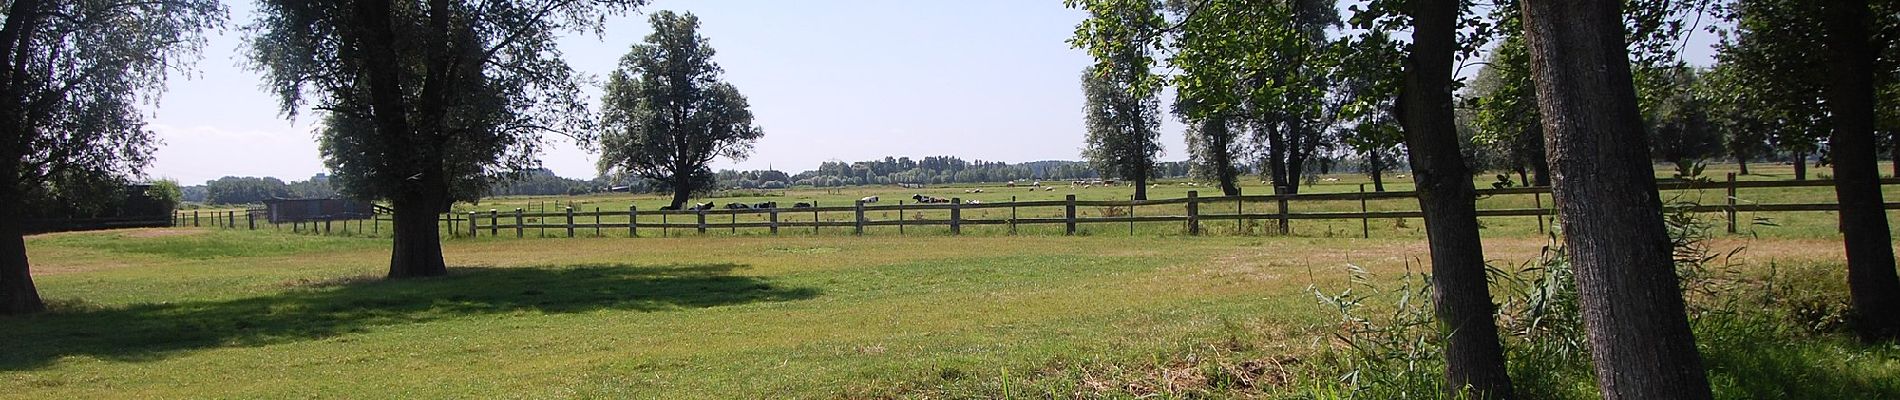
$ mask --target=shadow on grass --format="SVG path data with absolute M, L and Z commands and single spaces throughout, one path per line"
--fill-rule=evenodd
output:
M 300 285 L 276 295 L 220 301 L 144 304 L 112 308 L 79 308 L 30 317 L 0 318 L 0 370 L 25 370 L 41 367 L 64 356 L 87 356 L 120 361 L 140 361 L 161 359 L 183 351 L 228 347 L 255 346 L 325 338 L 379 327 L 477 315 L 523 312 L 572 313 L 599 310 L 662 311 L 761 302 L 801 300 L 818 296 L 816 288 L 783 288 L 761 278 L 730 275 L 745 266 L 730 264 L 643 266 L 617 264 L 550 267 L 453 269 L 447 277 L 390 281 L 370 278 Z

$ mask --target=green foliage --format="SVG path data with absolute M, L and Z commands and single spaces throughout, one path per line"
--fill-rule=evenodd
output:
M 1114 79 L 1118 75 L 1090 68 L 1082 74 L 1087 133 L 1083 155 L 1097 171 L 1101 171 L 1105 176 L 1114 176 L 1134 180 L 1152 179 L 1154 165 L 1162 150 L 1158 142 L 1159 130 L 1159 103 L 1152 95 L 1137 98 L 1136 91 L 1129 82 Z
M 699 19 L 690 13 L 680 15 L 661 10 L 649 18 L 654 31 L 622 58 L 618 69 L 609 76 L 602 106 L 602 156 L 597 165 L 603 175 L 619 172 L 656 181 L 681 192 L 703 192 L 713 189 L 714 176 L 707 164 L 719 156 L 738 161 L 746 158 L 764 131 L 755 125 L 745 97 L 734 86 L 722 80 L 723 70 L 711 59 L 716 52 L 698 32 Z
M 1157 99 L 1161 78 L 1151 71 L 1155 62 L 1153 53 L 1161 41 L 1160 31 L 1165 19 L 1160 12 L 1162 4 L 1154 0 L 1066 0 L 1066 6 L 1084 8 L 1090 15 L 1077 26 L 1071 45 L 1087 50 L 1096 60 L 1096 64 L 1084 70 L 1081 80 L 1085 100 L 1084 111 L 1088 131 L 1082 155 L 1102 174 L 1142 183 L 1152 179 L 1152 170 L 1162 150 L 1158 142 L 1160 105 Z M 1142 198 L 1145 191 L 1138 187 L 1137 196 Z
M 0 206 L 14 212 L 26 202 L 79 205 L 74 203 L 109 203 L 117 190 L 149 164 L 157 142 L 154 133 L 145 128 L 143 108 L 156 104 L 169 73 L 188 73 L 205 41 L 204 30 L 222 27 L 227 11 L 214 0 L 164 0 L 132 2 L 111 0 L 26 1 L 6 1 L 4 9 L 6 30 L 0 35 L 0 100 L 0 136 L 7 138 L 0 148 L 1 182 Z
M 1650 139 L 1652 159 L 1679 164 L 1693 164 L 1699 160 L 1715 156 L 1723 152 L 1723 138 L 1712 122 L 1708 101 L 1696 90 L 1703 74 L 1690 67 L 1679 67 L 1654 72 L 1664 75 L 1659 86 L 1652 90 L 1656 95 L 1646 97 L 1654 100 L 1646 102 L 1643 113 Z
M 365 14 L 360 4 L 348 1 L 258 0 L 258 18 L 246 27 L 249 67 L 262 72 L 287 117 L 311 108 L 321 113 L 320 148 L 339 190 L 354 197 L 379 200 L 418 195 L 416 207 L 441 209 L 451 200 L 474 200 L 493 182 L 536 166 L 535 155 L 545 143 L 544 133 L 557 133 L 590 142 L 592 121 L 580 93 L 580 78 L 561 58 L 555 42 L 560 31 L 599 31 L 605 15 L 629 10 L 643 1 L 492 0 L 394 1 L 388 15 Z M 395 42 L 387 43 L 376 34 L 386 17 Z M 378 62 L 384 48 L 392 59 Z
M 169 179 L 160 179 L 152 182 L 150 187 L 146 191 L 145 195 L 155 201 L 163 205 L 168 209 L 177 209 L 182 202 L 183 194 L 181 188 L 176 181 Z

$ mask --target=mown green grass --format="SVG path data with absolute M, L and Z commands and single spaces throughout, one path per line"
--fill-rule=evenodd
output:
M 931 230 L 875 231 L 861 238 L 838 232 L 669 237 L 520 240 L 486 236 L 446 240 L 449 277 L 398 281 L 379 280 L 388 259 L 387 238 L 309 235 L 276 230 L 156 229 L 41 235 L 27 240 L 37 281 L 54 308 L 49 314 L 0 320 L 0 378 L 5 398 L 439 398 L 444 397 L 631 398 L 829 398 L 1168 397 L 1323 396 L 1340 393 L 1327 357 L 1338 352 L 1337 317 L 1316 302 L 1308 287 L 1335 291 L 1347 287 L 1347 265 L 1358 265 L 1384 279 L 1424 269 L 1425 245 L 1414 232 L 1423 224 L 1386 221 L 1372 239 L 1358 239 L 1356 220 L 1345 227 L 1297 226 L 1291 237 L 1221 234 L 1232 222 L 1209 223 L 1213 236 L 1187 237 L 1167 226 L 1086 225 L 1081 236 L 1065 237 L 1053 226 L 1011 237 L 1004 232 L 967 230 L 962 238 Z M 1833 334 L 1768 330 L 1723 332 L 1702 347 L 1723 398 L 1875 398 L 1900 394 L 1900 350 L 1861 345 Z M 1717 247 L 1749 246 L 1745 270 L 1759 272 L 1770 263 L 1809 272 L 1803 293 L 1834 293 L 1812 303 L 1839 303 L 1840 245 L 1828 212 L 1777 216 L 1782 225 L 1724 239 Z M 1487 223 L 1487 256 L 1502 266 L 1534 258 L 1544 243 L 1530 218 Z M 1589 375 L 1572 372 L 1538 385 L 1561 398 L 1590 398 Z M 1814 194 L 1765 192 L 1797 201 Z
M 987 392 L 985 384 L 1057 364 L 1137 364 L 1238 332 L 1300 332 L 1316 338 L 1319 319 L 1299 288 L 1315 281 L 1306 271 L 1337 269 L 1351 256 L 1331 256 L 1318 267 L 1292 261 L 1308 256 L 1293 254 L 1275 265 L 1225 259 L 1237 252 L 1296 246 L 1350 254 L 1358 244 L 1296 241 L 1270 244 L 1247 238 L 710 238 L 452 242 L 446 247 L 455 272 L 444 278 L 396 281 L 374 279 L 387 255 L 384 240 L 188 230 L 203 233 L 163 236 L 121 232 L 38 236 L 28 245 L 43 273 L 38 282 L 55 307 L 49 314 L 7 320 L 1 327 L 0 380 L 17 389 L 0 396 L 34 398 L 160 397 L 630 397 L 663 398 L 797 397 L 814 398 Z M 300 242 L 294 249 L 205 257 L 203 251 L 148 251 L 155 246 L 244 245 L 249 240 Z M 1365 263 L 1395 266 L 1392 254 L 1368 254 Z M 1388 253 L 1404 248 L 1402 242 L 1372 242 Z

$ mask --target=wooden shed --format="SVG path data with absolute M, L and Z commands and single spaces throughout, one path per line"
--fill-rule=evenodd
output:
M 370 218 L 374 213 L 370 203 L 355 200 L 330 198 L 322 199 L 279 199 L 264 200 L 268 220 L 274 223 L 299 222 L 304 221 L 349 220 Z

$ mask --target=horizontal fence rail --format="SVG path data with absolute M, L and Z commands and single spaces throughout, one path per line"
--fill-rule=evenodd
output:
M 1422 210 L 1375 211 L 1367 209 L 1367 201 L 1415 198 L 1416 192 L 1364 192 L 1359 192 L 1201 197 L 1193 190 L 1184 198 L 1145 200 L 1077 200 L 1072 193 L 1063 200 L 966 203 L 956 198 L 947 203 L 913 204 L 883 204 L 859 203 L 848 206 L 682 210 L 642 210 L 635 206 L 620 210 L 562 208 L 558 211 L 492 210 L 442 214 L 436 219 L 448 236 L 527 236 L 528 230 L 545 237 L 551 229 L 555 236 L 604 235 L 611 230 L 637 238 L 642 230 L 686 230 L 702 234 L 714 230 L 767 229 L 774 235 L 783 229 L 851 228 L 853 234 L 863 234 L 867 227 L 898 227 L 900 234 L 907 227 L 949 227 L 950 234 L 960 234 L 962 226 L 1006 226 L 1012 235 L 1020 225 L 1062 225 L 1065 236 L 1076 234 L 1078 225 L 1116 223 L 1145 223 L 1181 223 L 1189 235 L 1201 234 L 1203 222 L 1251 220 L 1274 223 L 1279 234 L 1290 234 L 1290 220 L 1361 220 L 1362 236 L 1370 237 L 1369 219 L 1423 218 Z M 1725 181 L 1668 181 L 1657 184 L 1661 191 L 1725 189 L 1724 204 L 1694 204 L 1685 211 L 1724 214 L 1730 234 L 1736 232 L 1737 213 L 1839 211 L 1838 203 L 1739 204 L 1735 191 L 1748 188 L 1833 187 L 1833 181 L 1736 181 L 1733 173 Z M 239 211 L 180 211 L 172 219 L 173 226 L 203 226 L 257 229 L 260 221 L 277 229 L 323 233 L 334 233 L 333 223 L 340 223 L 344 232 L 378 232 L 382 223 L 394 221 L 384 212 L 362 219 L 300 221 L 281 224 L 266 222 L 262 210 Z M 1532 195 L 1536 207 L 1478 209 L 1478 217 L 1538 217 L 1541 232 L 1555 205 L 1544 201 L 1550 192 L 1549 186 L 1477 189 L 1477 196 Z M 1359 211 L 1293 211 L 1299 203 L 1319 201 L 1359 201 Z M 1183 205 L 1185 214 L 1136 215 L 1140 206 Z M 1017 217 L 1022 209 L 1061 208 L 1061 217 Z M 1122 210 L 1127 215 L 1080 216 L 1078 206 Z M 963 218 L 964 210 L 1008 210 L 1008 217 Z M 1202 207 L 1227 207 L 1233 213 L 1203 214 Z M 893 219 L 871 219 L 866 213 L 895 214 Z M 1244 212 L 1247 204 L 1273 210 L 1269 212 Z M 1900 179 L 1881 179 L 1882 186 L 1900 184 Z M 1900 203 L 1885 203 L 1886 210 L 1900 209 Z M 759 219 L 740 222 L 740 216 Z M 918 212 L 934 212 L 929 218 Z

